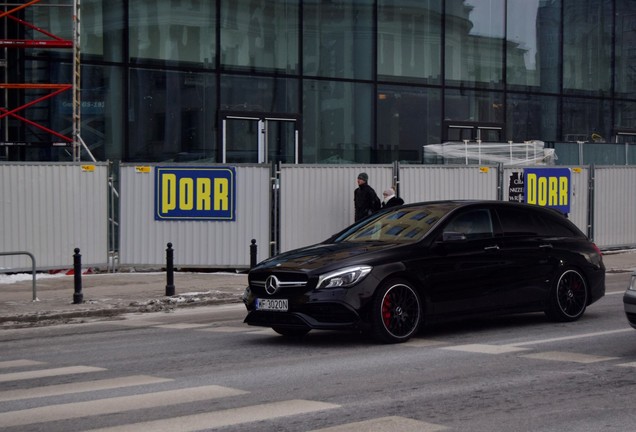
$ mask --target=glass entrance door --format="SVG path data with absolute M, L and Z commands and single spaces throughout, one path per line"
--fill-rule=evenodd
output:
M 238 116 L 228 116 L 223 117 L 222 126 L 222 163 L 298 163 L 298 131 L 296 125 L 296 119 L 289 118 Z

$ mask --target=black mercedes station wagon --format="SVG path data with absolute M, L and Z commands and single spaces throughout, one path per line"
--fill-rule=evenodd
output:
M 605 295 L 605 269 L 599 249 L 569 220 L 554 210 L 525 204 L 497 201 L 439 201 L 405 205 L 378 212 L 318 244 L 286 252 L 263 261 L 250 271 L 243 299 L 248 311 L 245 322 L 250 325 L 270 327 L 283 336 L 301 337 L 313 329 L 352 329 L 366 331 L 383 343 L 405 342 L 414 335 L 423 324 L 467 317 L 517 313 L 543 312 L 554 321 L 574 321 L 582 316 L 587 306 Z

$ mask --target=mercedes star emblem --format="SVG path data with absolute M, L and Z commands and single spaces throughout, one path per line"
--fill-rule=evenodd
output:
M 275 294 L 279 288 L 279 281 L 276 276 L 271 275 L 266 279 L 265 284 L 265 289 L 268 294 L 271 295 Z

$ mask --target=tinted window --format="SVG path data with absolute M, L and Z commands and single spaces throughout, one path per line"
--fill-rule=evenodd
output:
M 571 226 L 569 222 L 560 216 L 556 215 L 554 217 L 546 216 L 541 215 L 544 220 L 544 226 L 543 224 L 545 230 L 543 234 L 548 237 L 573 237 L 581 234 L 575 229 Z
M 444 230 L 445 233 L 450 232 L 457 232 L 465 235 L 467 239 L 489 238 L 493 236 L 493 232 L 491 216 L 489 211 L 484 209 L 479 210 L 475 210 L 464 213 L 457 216 L 451 220 Z
M 544 232 L 543 223 L 537 216 L 535 213 L 520 209 L 507 208 L 497 209 L 497 210 L 504 234 L 510 236 L 536 236 L 541 234 Z
M 567 220 L 556 214 L 553 216 L 536 212 L 520 209 L 506 208 L 497 210 L 502 226 L 505 235 L 526 236 L 559 237 L 572 237 L 580 234 L 571 226 Z

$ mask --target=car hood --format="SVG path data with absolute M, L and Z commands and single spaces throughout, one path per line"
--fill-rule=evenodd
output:
M 343 242 L 339 243 L 322 243 L 286 252 L 261 262 L 254 270 L 269 270 L 273 269 L 285 271 L 298 271 L 311 272 L 317 269 L 321 269 L 368 263 L 379 256 L 380 252 L 398 247 L 396 244 L 383 242 Z

